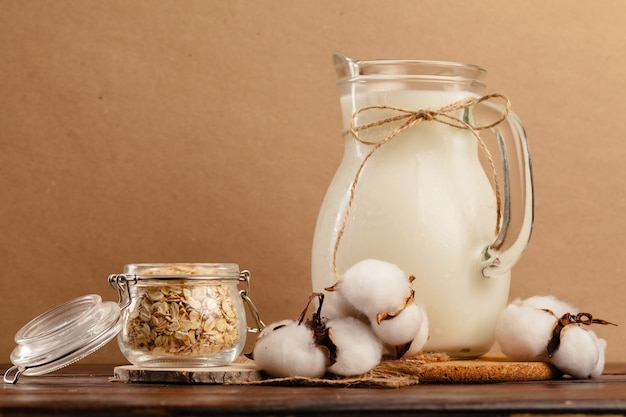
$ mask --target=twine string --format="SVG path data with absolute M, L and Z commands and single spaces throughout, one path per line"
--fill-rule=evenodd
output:
M 354 112 L 351 118 L 349 129 L 343 132 L 344 137 L 350 135 L 358 142 L 372 147 L 366 155 L 357 170 L 349 191 L 349 198 L 343 220 L 337 235 L 333 251 L 332 265 L 335 278 L 339 278 L 337 267 L 337 257 L 338 251 L 356 195 L 356 189 L 363 170 L 367 162 L 380 148 L 394 139 L 402 132 L 425 121 L 436 122 L 456 128 L 469 131 L 478 142 L 487 159 L 494 184 L 497 216 L 496 223 L 496 237 L 499 233 L 501 220 L 501 195 L 498 174 L 491 153 L 480 136 L 478 131 L 492 128 L 504 121 L 508 115 L 511 104 L 507 97 L 497 92 L 480 97 L 467 97 L 436 109 L 428 109 L 410 110 L 398 107 L 386 105 L 372 105 L 363 107 Z M 495 99 L 502 99 L 505 103 L 501 116 L 489 123 L 473 126 L 461 118 L 453 115 L 455 111 L 468 109 L 481 103 Z M 365 139 L 359 133 L 372 128 L 390 124 L 396 122 L 402 122 L 386 136 L 372 140 Z M 390 110 L 399 114 L 362 125 L 357 125 L 358 118 L 363 114 L 373 110 Z

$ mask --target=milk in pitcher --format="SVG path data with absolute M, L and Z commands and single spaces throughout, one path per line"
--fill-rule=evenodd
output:
M 510 280 L 509 271 L 490 279 L 482 275 L 481 260 L 485 248 L 496 238 L 497 207 L 494 189 L 479 159 L 479 143 L 470 131 L 456 128 L 434 121 L 421 121 L 379 148 L 364 166 L 359 178 L 350 212 L 346 215 L 351 186 L 361 163 L 373 145 L 363 145 L 346 134 L 344 157 L 323 201 L 316 227 L 312 255 L 312 273 L 313 291 L 320 291 L 337 280 L 333 270 L 333 254 L 338 232 L 345 221 L 345 230 L 337 250 L 336 267 L 339 274 L 361 260 L 373 258 L 395 263 L 409 275 L 414 275 L 415 300 L 425 306 L 430 322 L 430 337 L 425 349 L 429 351 L 443 351 L 454 357 L 476 357 L 488 352 L 493 342 L 493 329 L 500 311 L 506 306 Z M 411 110 L 436 109 L 474 94 L 467 91 L 390 89 L 343 94 L 341 101 L 345 127 L 358 109 L 375 104 L 382 104 Z M 358 124 L 362 125 L 393 116 L 388 109 L 372 109 L 359 117 Z M 374 136 L 385 137 L 394 126 L 382 125 L 368 130 L 369 140 Z M 471 113 L 458 110 L 454 115 L 460 118 L 471 117 Z

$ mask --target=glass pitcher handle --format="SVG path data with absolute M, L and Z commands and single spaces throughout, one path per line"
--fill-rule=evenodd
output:
M 492 129 L 497 139 L 501 154 L 503 178 L 502 193 L 503 198 L 501 223 L 498 235 L 492 244 L 485 248 L 481 262 L 484 277 L 493 277 L 509 271 L 521 257 L 527 245 L 531 235 L 534 218 L 534 201 L 532 167 L 527 137 L 520 120 L 514 113 L 509 112 L 505 120 Z M 476 108 L 481 118 L 484 111 L 486 117 L 493 117 L 494 112 L 501 115 L 504 108 L 491 102 L 483 102 Z

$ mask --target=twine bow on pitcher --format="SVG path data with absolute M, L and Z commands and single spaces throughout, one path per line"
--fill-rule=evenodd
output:
M 501 219 L 501 205 L 500 186 L 497 171 L 491 154 L 485 143 L 479 135 L 479 131 L 495 127 L 507 118 L 511 105 L 507 97 L 497 92 L 480 97 L 467 97 L 436 109 L 426 109 L 412 110 L 386 105 L 371 105 L 360 108 L 352 114 L 349 129 L 343 132 L 344 137 L 350 135 L 358 142 L 372 147 L 366 155 L 358 168 L 350 188 L 350 195 L 343 220 L 337 235 L 333 252 L 332 266 L 335 277 L 339 278 L 336 262 L 339 246 L 347 225 L 348 218 L 356 195 L 356 190 L 360 176 L 366 163 L 380 148 L 394 139 L 404 131 L 423 122 L 435 122 L 471 132 L 474 137 L 478 142 L 488 161 L 495 187 L 497 217 L 496 222 L 496 235 L 499 235 Z M 500 98 L 504 103 L 502 114 L 495 120 L 490 123 L 474 126 L 464 119 L 453 115 L 456 111 L 469 109 L 483 102 Z M 359 133 L 367 130 L 397 122 L 401 123 L 384 137 L 371 140 L 363 138 Z M 357 124 L 357 119 L 372 110 L 384 110 L 395 111 L 397 115 L 361 125 Z

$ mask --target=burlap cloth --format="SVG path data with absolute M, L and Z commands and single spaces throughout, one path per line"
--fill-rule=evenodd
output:
M 512 362 L 504 357 L 496 356 L 487 356 L 471 360 L 449 360 L 446 355 L 438 354 L 427 354 L 415 358 L 394 360 L 384 360 L 371 371 L 358 377 L 341 377 L 330 375 L 323 378 L 305 378 L 299 377 L 277 378 L 264 378 L 258 381 L 247 382 L 253 384 L 293 386 L 384 387 L 394 388 L 418 384 L 433 383 L 461 384 L 476 383 L 495 383 L 502 382 L 544 380 L 554 379 L 562 376 L 559 372 L 548 364 L 541 362 Z

